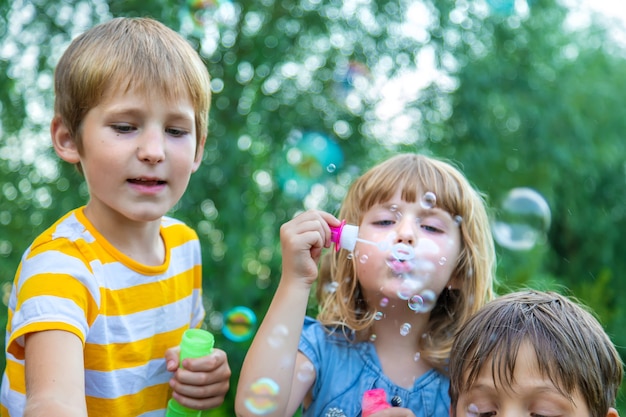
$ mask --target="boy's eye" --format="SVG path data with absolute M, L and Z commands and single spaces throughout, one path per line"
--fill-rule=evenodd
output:
M 169 128 L 165 130 L 169 135 L 177 137 L 180 137 L 188 133 L 186 130 L 174 128 Z
M 115 124 L 117 125 L 112 125 L 112 128 L 116 131 L 120 133 L 129 133 L 135 130 L 135 129 L 133 126 L 124 124 Z
M 475 404 L 470 404 L 466 410 L 466 417 L 492 417 L 498 413 L 492 409 L 492 407 L 479 407 Z M 491 411 L 485 411 L 489 409 Z

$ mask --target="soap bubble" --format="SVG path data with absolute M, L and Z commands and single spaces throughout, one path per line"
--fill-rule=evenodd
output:
M 423 302 L 422 308 L 421 312 L 427 312 L 431 310 L 435 307 L 437 300 L 437 296 L 434 291 L 427 289 L 420 294 L 422 298 Z
M 507 16 L 512 15 L 515 10 L 515 0 L 487 0 L 487 3 L 493 11 L 497 14 Z
M 421 296 L 416 294 L 411 297 L 408 301 L 408 305 L 410 309 L 414 311 L 420 311 L 423 305 L 424 304 L 423 299 Z
M 273 329 L 271 334 L 268 339 L 268 343 L 273 347 L 277 348 L 283 345 L 289 333 L 289 329 L 284 325 L 280 324 Z
M 502 202 L 497 218 L 492 224 L 493 237 L 499 245 L 511 250 L 529 250 L 545 237 L 551 222 L 551 214 L 549 206 L 541 194 L 530 188 L 514 188 L 507 194 Z
M 393 246 L 391 250 L 393 257 L 397 260 L 403 261 L 411 259 L 415 257 L 415 251 L 413 247 L 402 243 L 398 243 Z
M 312 363 L 308 362 L 303 362 L 297 372 L 297 377 L 299 381 L 305 382 L 312 381 L 315 377 L 315 369 Z
M 254 332 L 257 320 L 253 311 L 247 307 L 243 306 L 236 306 L 224 314 L 224 326 L 222 330 L 225 337 L 234 342 L 241 342 L 250 339 Z
M 432 192 L 428 191 L 430 192 L 425 192 L 420 201 L 422 208 L 427 209 L 431 209 L 435 207 L 436 205 L 436 195 Z
M 330 294 L 335 293 L 338 287 L 339 287 L 339 283 L 334 281 L 324 285 L 323 289 L 325 293 Z
M 357 91 L 366 89 L 372 78 L 370 69 L 363 63 L 356 61 L 350 61 L 347 66 L 338 71 L 337 80 L 335 87 L 335 93 L 340 100 L 345 100 L 349 98 L 349 96 Z
M 408 304 L 409 308 L 417 313 L 425 313 L 431 311 L 434 307 L 436 305 L 437 297 L 433 290 L 425 289 L 419 294 L 413 296 L 408 300 Z
M 278 182 L 285 193 L 298 198 L 306 197 L 313 185 L 324 182 L 338 171 L 343 164 L 343 152 L 337 143 L 324 133 L 314 132 L 294 132 L 287 142 L 292 144 L 285 149 L 285 163 L 276 169 Z
M 204 35 L 205 29 L 207 26 L 214 23 L 217 11 L 222 4 L 227 2 L 227 0 L 187 0 L 183 6 L 179 10 L 179 18 L 184 27 L 196 36 L 201 37 Z
M 255 414 L 262 415 L 268 414 L 276 410 L 277 406 L 277 397 L 280 389 L 276 382 L 269 378 L 260 378 L 260 379 L 251 384 L 249 393 L 245 401 L 245 405 L 248 410 Z
M 473 403 L 469 405 L 467 409 L 467 417 L 476 417 L 480 416 L 480 412 L 478 407 L 474 404 Z
M 403 300 L 410 300 L 411 296 L 417 293 L 422 289 L 423 283 L 417 280 L 409 277 L 402 279 L 402 280 L 396 293 L 399 298 Z

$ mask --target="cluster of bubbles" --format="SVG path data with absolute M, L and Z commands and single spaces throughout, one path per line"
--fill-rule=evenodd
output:
M 314 184 L 322 183 L 333 175 L 342 167 L 344 159 L 343 152 L 338 144 L 327 135 L 320 132 L 295 132 L 287 141 L 288 145 L 285 150 L 284 157 L 284 162 L 277 170 L 277 178 L 279 184 L 285 193 L 297 198 L 303 198 L 308 194 Z
M 386 261 L 388 266 L 396 277 L 401 280 L 397 293 L 398 298 L 407 301 L 408 308 L 417 313 L 428 313 L 435 307 L 438 295 L 433 290 L 427 287 L 431 275 L 437 267 L 429 258 L 438 253 L 439 249 L 435 243 L 429 239 L 418 239 L 416 247 L 401 242 L 392 245 L 393 236 L 383 242 L 373 242 L 359 238 L 355 239 L 360 242 L 374 245 L 382 251 L 389 251 L 391 255 L 390 259 Z M 421 207 L 426 210 L 434 209 L 437 204 L 437 196 L 430 191 L 423 194 L 420 200 Z M 382 297 L 380 304 L 380 309 L 374 313 L 374 320 L 382 320 L 385 316 L 383 311 L 387 306 L 389 302 L 388 298 Z M 400 334 L 404 336 L 408 335 L 412 329 L 410 323 L 405 323 L 400 326 Z M 395 205 L 389 208 L 398 218 L 402 218 L 402 214 Z M 453 220 L 458 227 L 462 222 L 461 216 L 456 215 Z M 437 263 L 441 266 L 446 265 L 447 259 L 442 256 Z M 367 261 L 366 255 L 361 255 L 359 260 L 362 264 Z M 370 337 L 370 341 L 374 341 L 377 336 L 373 333 Z M 325 290 L 332 291 L 337 287 L 331 288 L 330 286 Z M 351 259 L 352 253 L 347 256 Z
M 517 251 L 524 251 L 529 250 L 545 240 L 551 221 L 551 212 L 548 204 L 542 195 L 533 189 L 524 187 L 511 189 L 504 197 L 499 207 L 496 218 L 492 223 L 492 231 L 494 239 L 499 245 L 507 249 Z
M 427 313 L 435 307 L 438 295 L 430 289 L 424 287 L 430 275 L 437 268 L 432 262 L 422 257 L 424 255 L 437 253 L 438 249 L 431 240 L 419 239 L 415 248 L 403 243 L 398 243 L 392 246 L 391 250 L 392 258 L 387 264 L 391 269 L 402 281 L 397 294 L 400 299 L 407 300 L 408 307 L 417 313 Z M 428 191 L 421 196 L 420 203 L 421 207 L 427 210 L 434 209 L 438 203 L 435 193 Z M 406 335 L 411 328 L 401 327 L 401 334 Z M 446 261 L 445 256 L 439 259 L 439 265 L 444 265 Z M 397 209 L 392 207 L 392 211 L 397 211 L 396 216 L 401 216 Z M 454 220 L 460 224 L 460 217 Z
M 252 383 L 247 391 L 244 403 L 247 409 L 251 412 L 257 415 L 263 415 L 271 413 L 277 409 L 277 398 L 280 391 L 280 387 L 278 383 L 272 379 L 267 377 L 262 377 Z M 269 348 L 279 349 L 285 342 L 289 334 L 288 328 L 281 324 L 274 327 L 268 339 Z M 313 380 L 315 376 L 315 370 L 313 365 L 309 362 L 305 362 L 296 369 L 296 378 L 301 382 L 305 383 Z

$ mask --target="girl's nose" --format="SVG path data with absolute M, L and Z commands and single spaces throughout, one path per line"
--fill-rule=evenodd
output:
M 403 243 L 408 245 L 413 246 L 417 239 L 417 229 L 418 225 L 417 221 L 410 219 L 404 216 L 397 224 L 397 230 L 396 243 Z
M 161 162 L 165 159 L 164 136 L 161 132 L 156 129 L 147 129 L 143 134 L 139 141 L 137 152 L 137 157 L 142 161 L 151 164 L 157 164 Z

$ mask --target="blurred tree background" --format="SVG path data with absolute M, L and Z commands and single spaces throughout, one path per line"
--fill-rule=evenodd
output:
M 57 162 L 49 144 L 48 125 L 52 115 L 52 77 L 55 63 L 71 39 L 92 25 L 117 16 L 151 16 L 182 33 L 200 51 L 212 75 L 213 98 L 209 139 L 201 169 L 193 176 L 190 188 L 172 214 L 197 229 L 203 246 L 207 327 L 217 334 L 217 345 L 229 352 L 234 388 L 255 322 L 262 319 L 280 275 L 279 226 L 298 212 L 312 207 L 336 212 L 347 187 L 362 171 L 396 151 L 417 151 L 452 160 L 485 195 L 492 209 L 499 259 L 499 293 L 525 286 L 555 290 L 576 296 L 594 310 L 626 358 L 626 282 L 618 273 L 626 270 L 626 175 L 623 104 L 626 81 L 625 49 L 609 37 L 606 27 L 592 17 L 584 24 L 576 25 L 568 8 L 552 0 L 161 0 L 0 1 L 0 283 L 5 304 L 20 257 L 33 238 L 64 213 L 87 202 L 86 188 L 73 167 Z M 211 416 L 232 416 L 233 388 L 228 402 Z M 626 414 L 624 387 L 617 407 Z M 2 306 L 0 322 L 6 324 L 6 308 Z

